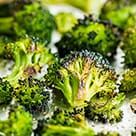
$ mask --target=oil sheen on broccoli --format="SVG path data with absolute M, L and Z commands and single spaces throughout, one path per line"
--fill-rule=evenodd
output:
M 41 115 L 46 113 L 47 111 L 48 113 L 49 105 L 50 95 L 49 91 L 47 91 L 45 87 L 45 83 L 36 79 L 34 79 L 31 77 L 28 78 L 24 80 L 19 80 L 18 86 L 19 87 L 15 88 L 15 94 L 14 92 L 15 97 L 15 101 L 21 105 L 24 106 L 25 109 L 31 113 L 36 116 L 41 114 Z
M 56 43 L 56 45 L 58 48 L 59 53 L 60 57 L 62 57 L 69 53 L 71 51 L 80 51 L 83 49 L 87 49 L 89 50 L 98 52 L 107 57 L 111 57 L 116 51 L 116 48 L 120 38 L 119 37 L 119 31 L 109 23 L 104 21 L 96 20 L 92 19 L 92 17 L 90 16 L 88 16 L 83 19 L 79 19 L 78 23 L 71 31 L 64 33 L 60 41 Z
M 104 94 L 113 94 L 113 93 L 116 88 L 116 82 L 117 76 L 115 72 L 111 66 L 110 66 L 108 61 L 103 56 L 98 53 L 92 52 L 86 51 L 88 50 L 84 50 L 80 52 L 73 52 L 68 55 L 55 64 L 50 66 L 48 69 L 48 73 L 45 76 L 45 78 L 47 85 L 53 89 L 54 95 L 57 100 L 60 104 L 60 106 L 64 104 L 66 105 L 69 104 L 69 107 L 79 107 L 85 105 L 86 101 L 90 101 L 95 95 L 99 93 Z
M 15 107 L 11 109 L 9 115 L 8 119 L 4 120 L 0 120 L 0 131 L 1 135 L 12 136 L 10 135 L 17 136 L 30 136 L 32 133 L 32 117 L 27 111 L 26 113 L 20 105 L 19 107 Z

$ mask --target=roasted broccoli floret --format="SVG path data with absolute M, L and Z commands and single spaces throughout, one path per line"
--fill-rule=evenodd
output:
M 4 27 L 1 27 L 0 30 L 0 34 L 9 34 L 15 37 L 21 37 L 26 34 L 32 37 L 34 37 L 38 39 L 38 40 L 46 45 L 50 42 L 51 38 L 52 31 L 54 30 L 55 26 L 55 22 L 54 18 L 49 11 L 40 4 L 40 3 L 35 2 L 32 4 L 27 4 L 20 10 L 16 12 L 15 13 L 14 15 L 9 17 L 10 18 L 0 18 L 0 25 Z
M 128 29 L 125 29 L 122 39 L 121 49 L 123 50 L 124 54 L 124 60 L 125 66 L 130 67 L 135 67 L 136 65 L 136 24 L 135 26 L 127 28 Z
M 124 29 L 129 25 L 130 25 L 129 22 L 129 20 L 133 18 L 133 15 L 134 17 L 136 13 L 136 9 L 135 11 L 136 7 L 134 6 L 132 6 L 131 0 L 130 1 L 120 0 L 108 0 L 105 4 L 103 8 L 102 7 L 102 11 L 100 17 L 100 18 L 109 20 L 115 25 L 116 25 L 121 28 Z M 133 22 L 134 23 L 136 22 L 133 20 L 131 23 Z
M 128 69 L 124 71 L 123 76 L 123 80 L 122 78 L 121 83 L 120 90 L 123 91 L 132 91 L 136 89 L 136 68 L 132 68 L 134 69 Z
M 125 95 L 123 93 L 119 93 L 121 94 L 118 94 L 114 96 L 113 95 L 111 99 L 110 96 L 106 95 L 107 96 L 99 96 L 93 97 L 88 105 L 85 109 L 85 116 L 89 119 L 97 122 L 98 121 L 105 123 L 107 122 L 114 123 L 121 121 L 123 113 L 122 112 L 120 109 L 120 106 L 125 98 Z
M 61 33 L 63 33 L 71 30 L 73 26 L 74 27 L 76 23 L 77 25 L 77 20 L 73 14 L 72 13 L 60 12 L 62 13 L 58 13 L 55 17 L 56 22 L 58 31 Z
M 0 123 L 0 135 L 5 136 L 3 135 L 9 136 L 13 135 L 14 136 L 30 136 L 32 132 L 32 117 L 29 113 L 24 111 L 22 107 L 18 107 L 16 108 L 12 108 L 9 114 L 9 115 L 8 119 L 4 120 L 1 120 Z
M 56 110 L 55 110 L 52 116 L 47 120 L 39 120 L 37 129 L 35 131 L 35 135 L 50 136 L 57 136 L 55 135 L 64 136 L 95 136 L 95 134 L 93 130 L 88 126 L 87 122 L 84 121 L 84 118 L 82 121 L 82 117 L 78 114 L 69 113 L 69 112 L 58 109 Z
M 51 64 L 54 62 L 55 58 L 53 54 L 51 54 L 50 50 L 45 47 L 44 44 L 41 44 L 34 39 L 34 40 L 28 37 L 24 37 L 26 38 L 22 38 L 15 42 L 8 43 L 7 45 L 4 45 L 5 56 L 8 58 L 13 59 L 15 63 L 12 70 L 11 74 L 4 78 L 7 80 L 12 84 L 16 84 L 18 81 L 18 79 L 23 79 L 27 77 L 35 75 L 38 71 L 40 71 L 42 67 L 46 64 Z
M 90 101 L 93 97 L 99 93 L 105 94 L 108 93 L 110 97 L 113 93 L 116 88 L 116 82 L 117 76 L 115 72 L 107 60 L 103 56 L 98 53 L 92 52 L 86 51 L 88 50 L 84 50 L 80 52 L 73 52 L 64 58 L 52 65 L 48 68 L 48 72 L 45 76 L 45 80 L 47 85 L 53 89 L 54 99 L 56 99 L 59 104 L 59 106 L 64 105 L 67 107 L 68 103 L 70 108 L 71 107 L 78 107 L 86 105 L 86 101 Z
M 65 33 L 64 34 L 59 42 L 56 43 L 57 48 L 58 46 L 58 52 L 59 50 L 60 57 L 62 57 L 69 53 L 71 51 L 80 51 L 83 49 L 87 49 L 89 50 L 98 52 L 105 56 L 110 57 L 116 52 L 116 48 L 119 41 L 119 35 L 118 37 L 119 31 L 109 23 L 107 22 L 95 20 L 90 16 L 89 16 L 79 20 L 77 25 L 70 31 Z
M 134 98 L 130 100 L 130 106 L 132 111 L 136 114 L 136 98 Z
M 48 112 L 49 108 L 50 94 L 50 93 L 45 87 L 45 85 L 43 81 L 40 81 L 36 79 L 34 79 L 31 77 L 28 78 L 24 80 L 19 80 L 18 86 L 19 87 L 15 88 L 14 97 L 15 95 L 15 101 L 21 105 L 25 107 L 24 108 L 35 116 L 40 115 L 40 114 L 43 115 L 47 112 Z
M 13 88 L 8 81 L 3 81 L 2 77 L 1 79 L 0 77 L 0 106 L 6 106 L 11 102 L 12 98 Z

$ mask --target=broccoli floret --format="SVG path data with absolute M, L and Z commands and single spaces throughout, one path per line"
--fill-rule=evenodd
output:
M 55 58 L 56 57 L 52 54 L 51 54 L 50 50 L 45 47 L 44 44 L 41 44 L 34 39 L 34 40 L 28 37 L 24 37 L 26 38 L 22 38 L 17 41 L 12 43 L 12 42 L 5 45 L 5 55 L 10 58 L 14 58 L 13 59 L 15 63 L 12 70 L 11 74 L 4 78 L 7 80 L 12 84 L 16 84 L 18 81 L 18 79 L 23 79 L 27 77 L 35 75 L 38 71 L 40 71 L 42 67 L 46 64 L 51 64 L 54 62 Z
M 15 37 L 21 37 L 27 34 L 28 35 L 32 37 L 34 37 L 38 39 L 38 40 L 46 45 L 50 42 L 51 38 L 52 31 L 54 30 L 55 26 L 55 22 L 54 18 L 48 10 L 39 3 L 35 2 L 34 3 L 26 5 L 24 5 L 22 9 L 16 12 L 15 13 L 13 16 L 8 17 L 0 18 L 0 25 L 4 27 L 1 27 L 0 30 L 0 34 L 7 34 Z
M 106 93 L 113 94 L 113 93 L 116 88 L 116 82 L 117 76 L 115 72 L 108 62 L 103 56 L 98 53 L 92 52 L 86 51 L 88 50 L 84 50 L 80 52 L 73 52 L 64 58 L 52 65 L 48 68 L 48 72 L 45 76 L 45 80 L 47 84 L 47 86 L 51 87 L 53 89 L 54 97 L 60 104 L 59 103 L 60 106 L 64 104 L 65 104 L 66 108 L 69 103 L 69 107 L 79 107 L 85 105 L 86 101 L 90 101 L 90 99 L 100 92 L 102 93 Z
M 96 135 L 98 136 L 119 136 L 121 135 L 117 132 L 101 132 Z
M 115 25 L 116 25 L 121 28 L 124 29 L 128 26 L 128 20 L 132 18 L 133 18 L 133 15 L 134 17 L 136 13 L 136 9 L 135 11 L 136 7 L 134 6 L 132 6 L 131 0 L 130 1 L 120 0 L 108 0 L 105 4 L 103 8 L 102 7 L 102 11 L 100 17 L 100 18 L 109 20 Z M 133 24 L 135 23 L 134 19 L 131 23 L 133 22 Z
M 108 22 L 100 21 L 92 19 L 93 18 L 89 16 L 79 20 L 77 25 L 70 31 L 65 33 L 64 34 L 59 42 L 56 43 L 57 48 L 58 46 L 58 52 L 59 50 L 60 57 L 62 57 L 69 53 L 71 51 L 80 51 L 83 49 L 87 49 L 89 50 L 98 52 L 105 56 L 110 57 L 116 52 L 116 48 L 119 41 L 120 41 L 119 36 L 119 31 L 109 23 Z
M 3 81 L 2 77 L 1 79 L 0 77 L 0 106 L 5 106 L 9 104 L 10 104 L 10 103 L 12 99 L 13 88 L 8 81 Z
M 19 87 L 15 88 L 14 97 L 15 95 L 15 101 L 21 105 L 25 107 L 25 109 L 31 113 L 35 116 L 39 115 L 40 114 L 42 115 L 48 112 L 49 106 L 50 94 L 45 87 L 45 83 L 42 81 L 36 80 L 38 79 L 32 79 L 34 78 L 30 77 L 27 79 L 23 80 L 19 80 L 18 86 Z
M 136 68 L 132 68 L 134 69 L 128 69 L 124 71 L 123 76 L 123 80 L 122 78 L 121 83 L 120 90 L 123 91 L 132 91 L 136 89 Z
M 0 124 L 0 131 L 1 135 L 12 136 L 10 135 L 19 136 L 30 136 L 32 132 L 32 117 L 29 113 L 24 111 L 22 107 L 15 107 L 17 108 L 12 108 L 9 114 L 9 115 L 8 119 L 2 121 L 1 119 Z
M 63 33 L 71 30 L 72 28 L 73 27 L 74 27 L 76 23 L 77 25 L 77 20 L 74 16 L 74 15 L 71 14 L 73 13 L 60 12 L 62 13 L 58 13 L 55 17 L 56 22 L 58 31 L 61 33 Z
M 127 67 L 135 67 L 136 65 L 136 26 L 132 26 L 134 27 L 130 27 L 126 29 L 125 29 L 122 39 L 121 49 L 122 49 L 125 55 L 124 54 L 125 64 Z
M 15 14 L 15 21 L 18 23 L 15 26 L 16 34 L 20 36 L 22 36 L 22 34 L 27 34 L 33 37 L 39 38 L 42 42 L 49 43 L 51 39 L 51 35 L 53 30 L 55 26 L 54 19 L 53 17 L 48 10 L 44 8 L 41 4 L 37 3 L 34 3 L 30 5 L 26 5 L 23 10 L 20 11 Z
M 62 110 L 58 109 L 56 110 L 55 110 L 52 116 L 47 120 L 39 120 L 38 122 L 38 126 L 36 131 L 35 132 L 36 135 L 49 136 L 57 136 L 55 135 L 64 136 L 95 136 L 94 131 L 88 126 L 87 122 L 84 121 L 80 115 L 81 114 L 74 114 L 67 111 Z
M 130 100 L 130 106 L 132 111 L 136 114 L 136 98 L 134 98 Z
M 121 121 L 123 113 L 122 112 L 120 109 L 120 106 L 125 98 L 125 95 L 122 93 L 119 94 L 114 96 L 111 96 L 113 97 L 107 95 L 105 96 L 97 96 L 91 99 L 90 103 L 88 105 L 85 109 L 85 116 L 89 119 L 95 121 L 99 121 L 105 123 L 107 122 L 114 123 Z

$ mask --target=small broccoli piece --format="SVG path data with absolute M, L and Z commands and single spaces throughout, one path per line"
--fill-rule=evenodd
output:
M 121 49 L 122 49 L 125 55 L 124 54 L 125 64 L 127 67 L 135 67 L 136 65 L 136 24 L 135 26 L 127 28 L 128 29 L 125 29 L 122 39 Z
M 115 28 L 110 24 L 110 23 L 102 21 L 100 21 L 92 19 L 93 18 L 89 16 L 79 20 L 77 25 L 70 31 L 65 33 L 64 34 L 59 42 L 56 43 L 57 48 L 58 46 L 58 52 L 59 50 L 60 57 L 62 57 L 69 53 L 71 51 L 80 51 L 83 49 L 87 49 L 89 50 L 98 52 L 107 57 L 111 57 L 116 51 L 116 48 L 119 41 L 119 35 L 118 37 L 119 31 Z
M 85 121 L 80 114 L 74 113 L 68 111 L 60 110 L 62 109 L 58 109 L 54 111 L 52 116 L 47 120 L 39 120 L 38 122 L 38 126 L 36 130 L 35 129 L 35 134 L 45 136 L 57 136 L 55 135 L 64 136 L 95 136 L 94 132 L 88 125 Z
M 15 85 L 18 81 L 18 79 L 23 79 L 34 75 L 41 70 L 42 67 L 46 64 L 51 64 L 54 62 L 55 58 L 56 57 L 52 54 L 51 54 L 50 50 L 45 47 L 44 44 L 41 44 L 34 39 L 32 39 L 29 37 L 24 37 L 15 42 L 7 43 L 9 44 L 5 45 L 5 52 L 4 52 L 7 57 L 8 58 L 13 59 L 15 63 L 12 70 L 11 74 L 4 78 L 10 82 L 10 83 Z
M 29 113 L 24 111 L 22 107 L 18 107 L 16 108 L 12 108 L 12 110 L 10 111 L 8 119 L 2 121 L 1 119 L 0 124 L 0 129 L 1 135 L 12 136 L 10 135 L 17 136 L 30 136 L 32 132 L 32 117 Z
M 136 98 L 134 98 L 130 100 L 130 106 L 132 111 L 136 114 Z
M 6 34 L 11 36 L 12 37 L 16 38 L 21 37 L 27 34 L 28 35 L 31 37 L 34 37 L 46 45 L 50 42 L 51 38 L 52 32 L 56 26 L 55 25 L 55 20 L 54 18 L 48 10 L 39 3 L 37 2 L 35 2 L 31 4 L 24 4 L 22 8 L 14 13 L 15 14 L 9 17 L 6 17 L 0 18 L 0 25 L 4 27 L 1 27 L 0 30 L 0 34 Z
M 119 136 L 121 135 L 117 132 L 101 132 L 96 135 L 98 136 Z
M 135 11 L 136 7 L 131 5 L 134 5 L 130 2 L 132 1 L 118 0 L 108 0 L 105 4 L 102 9 L 102 14 L 101 12 L 100 18 L 104 19 L 109 20 L 115 25 L 116 25 L 121 28 L 124 29 L 128 26 L 128 20 L 132 18 L 133 18 L 133 15 L 134 17 L 136 13 L 136 9 Z M 134 19 L 132 22 L 135 23 Z
M 0 77 L 0 106 L 6 106 L 7 105 L 11 102 L 12 98 L 13 88 L 8 81 L 3 81 L 2 77 L 1 79 Z
M 102 6 L 104 2 L 101 0 L 96 0 L 98 1 L 92 0 L 85 0 L 87 1 L 79 0 L 41 0 L 46 4 L 68 4 L 75 7 L 80 9 L 88 13 L 89 13 L 93 14 L 97 16 L 99 13 Z
M 116 88 L 116 82 L 117 76 L 115 72 L 108 62 L 103 56 L 98 53 L 92 52 L 86 51 L 88 50 L 84 50 L 80 52 L 73 52 L 65 57 L 55 64 L 50 66 L 48 69 L 48 73 L 45 75 L 45 79 L 47 86 L 51 87 L 53 89 L 54 97 L 60 104 L 58 105 L 60 106 L 64 104 L 65 106 L 69 105 L 69 107 L 80 107 L 84 106 L 86 102 L 84 101 L 90 101 L 90 99 L 100 92 L 102 93 L 106 93 L 113 94 L 113 93 Z
M 34 4 L 24 6 L 24 9 L 20 11 L 15 14 L 15 22 L 18 22 L 15 25 L 15 30 L 17 35 L 21 36 L 25 34 L 27 34 L 33 37 L 39 38 L 39 40 L 40 40 L 46 44 L 50 43 L 52 31 L 54 30 L 55 26 L 54 18 L 53 17 L 48 10 L 44 8 L 41 4 L 37 3 L 32 3 Z
M 58 13 L 55 17 L 56 22 L 58 31 L 61 33 L 67 32 L 68 31 L 72 29 L 72 27 L 76 26 L 74 25 L 77 24 L 77 20 L 74 16 L 74 15 L 71 14 L 73 13 L 68 13 L 60 12 L 62 13 Z
M 123 76 L 123 80 L 122 78 L 121 83 L 120 90 L 123 91 L 132 91 L 136 89 L 136 68 L 132 68 L 134 69 L 128 69 L 124 71 Z
M 64 126 L 50 125 L 49 125 L 45 127 L 45 132 L 41 135 L 44 136 L 57 136 L 55 135 L 64 136 L 95 136 L 95 135 L 92 129 L 90 128 L 81 128 L 77 127 L 79 128 Z
M 96 121 L 99 121 L 105 123 L 107 122 L 114 123 L 121 121 L 122 117 L 123 114 L 121 110 L 119 109 L 121 104 L 125 98 L 125 95 L 122 93 L 119 94 L 115 96 L 112 96 L 112 98 L 107 98 L 109 97 L 108 95 L 104 96 L 97 96 L 91 99 L 90 103 L 89 104 L 85 109 L 85 115 L 88 119 Z
M 36 79 L 31 78 L 33 77 L 28 77 L 30 78 L 23 80 L 19 80 L 18 86 L 19 87 L 15 88 L 14 96 L 15 94 L 15 101 L 19 103 L 20 105 L 24 106 L 26 110 L 33 114 L 35 116 L 39 115 L 40 113 L 41 115 L 46 113 L 47 111 L 48 113 L 49 105 L 50 95 L 49 91 L 46 90 L 45 85 L 43 81 L 40 81 Z

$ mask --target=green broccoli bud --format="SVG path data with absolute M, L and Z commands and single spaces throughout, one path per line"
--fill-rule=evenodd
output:
M 64 34 L 59 42 L 56 43 L 57 48 L 58 46 L 58 50 L 60 57 L 62 57 L 69 53 L 71 51 L 80 51 L 83 49 L 87 49 L 89 50 L 98 52 L 107 57 L 111 57 L 116 51 L 116 49 L 117 45 L 120 40 L 118 35 L 119 33 L 119 31 L 109 23 L 107 22 L 97 20 L 93 20 L 92 17 L 89 16 L 79 20 L 77 25 L 70 31 L 65 33 Z
M 40 81 L 36 79 L 33 79 L 32 77 L 28 77 L 30 78 L 23 80 L 19 80 L 18 86 L 19 87 L 15 88 L 14 96 L 15 94 L 15 101 L 21 105 L 25 107 L 24 108 L 35 116 L 39 115 L 40 114 L 42 115 L 48 112 L 49 108 L 49 105 L 50 95 L 49 91 L 46 90 L 45 85 L 43 81 Z
M 123 91 L 132 91 L 136 89 L 136 68 L 132 68 L 134 69 L 128 69 L 124 71 L 123 76 L 123 80 L 122 78 L 121 83 L 120 90 Z
M 136 26 L 132 26 L 134 27 L 130 27 L 126 29 L 125 29 L 122 40 L 121 48 L 123 51 L 125 55 L 124 54 L 125 64 L 127 67 L 135 67 L 136 65 L 136 55 L 135 51 L 136 53 L 136 47 L 135 49 L 136 43 Z
M 54 62 L 55 58 L 56 57 L 52 54 L 51 54 L 50 50 L 45 47 L 44 44 L 41 44 L 34 39 L 34 40 L 28 37 L 24 37 L 26 38 L 22 38 L 17 41 L 13 43 L 12 42 L 5 45 L 5 51 L 8 57 L 13 59 L 15 63 L 12 70 L 11 74 L 4 78 L 10 82 L 10 83 L 15 85 L 18 81 L 18 79 L 23 79 L 34 75 L 41 70 L 42 67 L 46 64 L 51 64 Z
M 55 24 L 53 16 L 50 13 L 50 12 L 38 3 L 32 3 L 34 4 L 24 6 L 24 9 L 20 11 L 15 14 L 15 22 L 18 22 L 15 25 L 15 31 L 18 36 L 21 36 L 25 34 L 28 34 L 29 36 L 39 38 L 39 40 L 40 40 L 46 44 L 48 44 L 49 43 L 51 39 L 51 35 L 54 28 L 55 28 Z
M 131 6 L 134 5 L 130 2 L 132 1 L 118 0 L 108 0 L 103 7 L 102 10 L 100 17 L 100 18 L 104 19 L 109 20 L 115 25 L 123 29 L 124 29 L 129 26 L 127 25 L 129 24 L 128 21 L 130 18 L 132 21 L 131 17 L 132 19 L 134 15 L 135 16 L 136 13 L 135 6 Z M 134 19 L 132 22 L 131 20 L 131 24 L 133 22 L 134 25 L 135 23 Z
M 130 106 L 132 111 L 136 114 L 136 98 L 134 98 L 130 100 Z
M 29 113 L 24 111 L 22 107 L 16 107 L 18 108 L 13 108 L 10 112 L 8 119 L 2 121 L 1 119 L 0 124 L 0 131 L 1 135 L 12 136 L 10 135 L 19 136 L 30 136 L 32 132 L 32 117 Z
M 121 121 L 123 113 L 122 112 L 120 109 L 120 105 L 121 105 L 125 98 L 125 95 L 122 93 L 118 94 L 115 96 L 111 96 L 113 97 L 109 98 L 108 94 L 105 96 L 97 96 L 91 99 L 90 103 L 88 105 L 85 109 L 85 116 L 89 119 L 95 121 L 99 121 L 105 123 L 107 122 L 114 123 Z
M 60 13 L 58 13 L 55 17 L 56 22 L 58 31 L 61 33 L 64 33 L 72 29 L 73 26 L 74 28 L 75 24 L 77 24 L 77 19 L 74 17 L 75 16 L 70 13 L 66 13 L 62 12 Z
M 86 101 L 90 101 L 90 99 L 100 92 L 112 94 L 116 88 L 116 82 L 117 76 L 115 72 L 106 59 L 98 53 L 92 52 L 86 51 L 88 50 L 84 50 L 81 52 L 73 52 L 55 64 L 50 66 L 48 69 L 48 73 L 45 76 L 45 80 L 47 84 L 47 86 L 51 87 L 54 91 L 54 96 L 60 104 L 58 105 L 62 105 L 65 104 L 66 108 L 69 103 L 69 107 L 79 107 L 85 105 Z
M 0 77 L 0 106 L 5 106 L 9 104 L 10 104 L 10 103 L 12 99 L 13 88 L 8 81 L 3 81 L 2 77 L 1 79 Z

